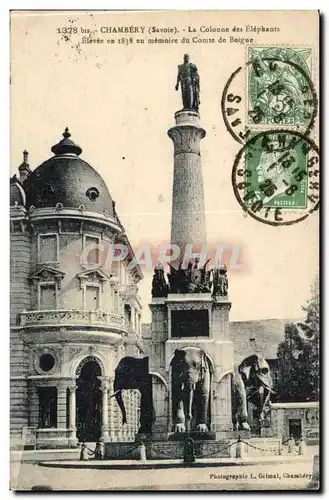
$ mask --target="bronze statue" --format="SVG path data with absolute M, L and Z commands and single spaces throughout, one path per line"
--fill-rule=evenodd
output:
M 214 268 L 213 271 L 213 295 L 216 296 L 227 296 L 228 292 L 228 286 L 227 269 L 225 265 L 222 265 L 218 268 Z
M 211 293 L 211 271 L 206 271 L 206 267 L 210 259 L 201 268 L 199 264 L 199 259 L 196 258 L 194 265 L 190 261 L 186 269 L 183 269 L 181 262 L 177 270 L 169 264 L 171 270 L 168 276 L 170 293 Z
M 159 263 L 158 263 L 154 270 L 154 272 L 152 282 L 152 297 L 166 297 L 168 294 L 168 286 L 165 279 L 163 266 L 161 262 Z
M 175 88 L 177 92 L 180 83 L 181 88 L 183 104 L 184 109 L 196 110 L 198 113 L 200 101 L 199 99 L 200 89 L 200 80 L 197 68 L 194 64 L 189 62 L 189 55 L 185 53 L 184 58 L 184 63 L 178 66 L 178 70 L 177 81 Z
M 189 284 L 188 276 L 189 270 L 182 269 L 182 264 L 180 263 L 179 267 L 180 268 L 176 269 L 169 264 L 170 272 L 167 276 L 169 281 L 170 293 L 189 293 L 188 282 Z
M 248 400 L 255 405 L 260 425 L 265 426 L 267 407 L 269 404 L 273 384 L 269 365 L 263 356 L 257 354 L 253 354 L 244 359 L 235 369 L 233 379 L 234 388 L 232 404 L 233 422 L 235 429 L 250 430 L 250 426 L 248 420 Z
M 211 293 L 212 282 L 211 281 L 211 271 L 205 271 L 203 282 L 201 286 L 201 290 L 199 290 L 203 293 Z

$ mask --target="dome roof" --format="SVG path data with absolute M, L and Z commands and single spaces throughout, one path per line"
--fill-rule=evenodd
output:
M 25 195 L 24 190 L 16 175 L 14 175 L 10 182 L 10 206 L 16 206 L 14 205 L 24 206 L 25 204 Z
M 66 127 L 62 140 L 50 149 L 56 155 L 43 163 L 30 174 L 24 183 L 24 187 L 27 197 L 27 207 L 34 206 L 35 208 L 54 207 L 59 203 L 63 205 L 63 208 L 78 208 L 82 206 L 88 211 L 97 212 L 103 214 L 105 210 L 109 215 L 114 216 L 113 202 L 106 185 L 101 176 L 86 162 L 79 157 L 83 150 L 70 139 L 71 135 Z

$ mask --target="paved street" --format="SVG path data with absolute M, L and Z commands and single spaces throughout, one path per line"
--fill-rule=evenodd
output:
M 310 481 L 312 473 L 312 457 L 308 457 L 306 462 L 283 464 L 277 464 L 242 466 L 194 468 L 192 469 L 186 468 L 147 470 L 110 470 L 88 469 L 73 469 L 46 467 L 35 464 L 26 464 L 12 463 L 12 489 L 29 490 L 34 486 L 49 486 L 55 490 L 94 490 L 149 489 L 153 490 L 184 489 L 196 490 L 247 489 L 253 490 L 268 489 L 305 489 Z

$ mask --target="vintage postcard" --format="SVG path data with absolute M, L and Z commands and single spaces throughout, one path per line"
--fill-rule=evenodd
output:
M 11 237 L 10 424 L 11 490 L 81 490 L 316 490 L 320 488 L 319 437 L 319 210 L 320 198 L 319 121 L 319 12 L 311 11 L 67 11 L 11 11 L 11 138 L 10 233 Z

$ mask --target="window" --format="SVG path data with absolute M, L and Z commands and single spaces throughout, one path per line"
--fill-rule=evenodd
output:
M 118 313 L 119 311 L 119 295 L 117 290 L 113 289 L 113 311 L 114 313 Z
M 96 310 L 100 309 L 99 298 L 99 287 L 93 286 L 88 286 L 87 284 L 86 288 L 85 297 L 85 309 L 88 310 Z
M 87 190 L 86 194 L 91 201 L 95 202 L 96 200 L 99 196 L 99 192 L 97 188 L 93 187 L 92 187 Z
M 51 371 L 55 364 L 55 360 L 54 356 L 48 353 L 47 353 L 40 355 L 39 362 L 40 368 L 45 372 Z
M 302 427 L 301 420 L 300 418 L 298 419 L 289 419 L 289 436 L 292 436 L 295 440 L 299 440 L 302 434 Z
M 38 389 L 39 403 L 39 428 L 52 428 L 57 427 L 57 391 L 56 387 L 47 387 Z
M 39 263 L 43 263 L 58 262 L 58 234 L 47 234 L 45 235 L 39 235 L 39 250 L 38 259 Z
M 100 247 L 99 249 L 100 242 L 99 237 L 89 236 L 85 235 L 84 241 L 84 245 L 85 253 L 84 251 L 85 259 L 87 264 L 99 264 L 100 262 Z
M 52 310 L 57 308 L 56 286 L 55 284 L 40 284 L 40 309 L 43 310 Z

